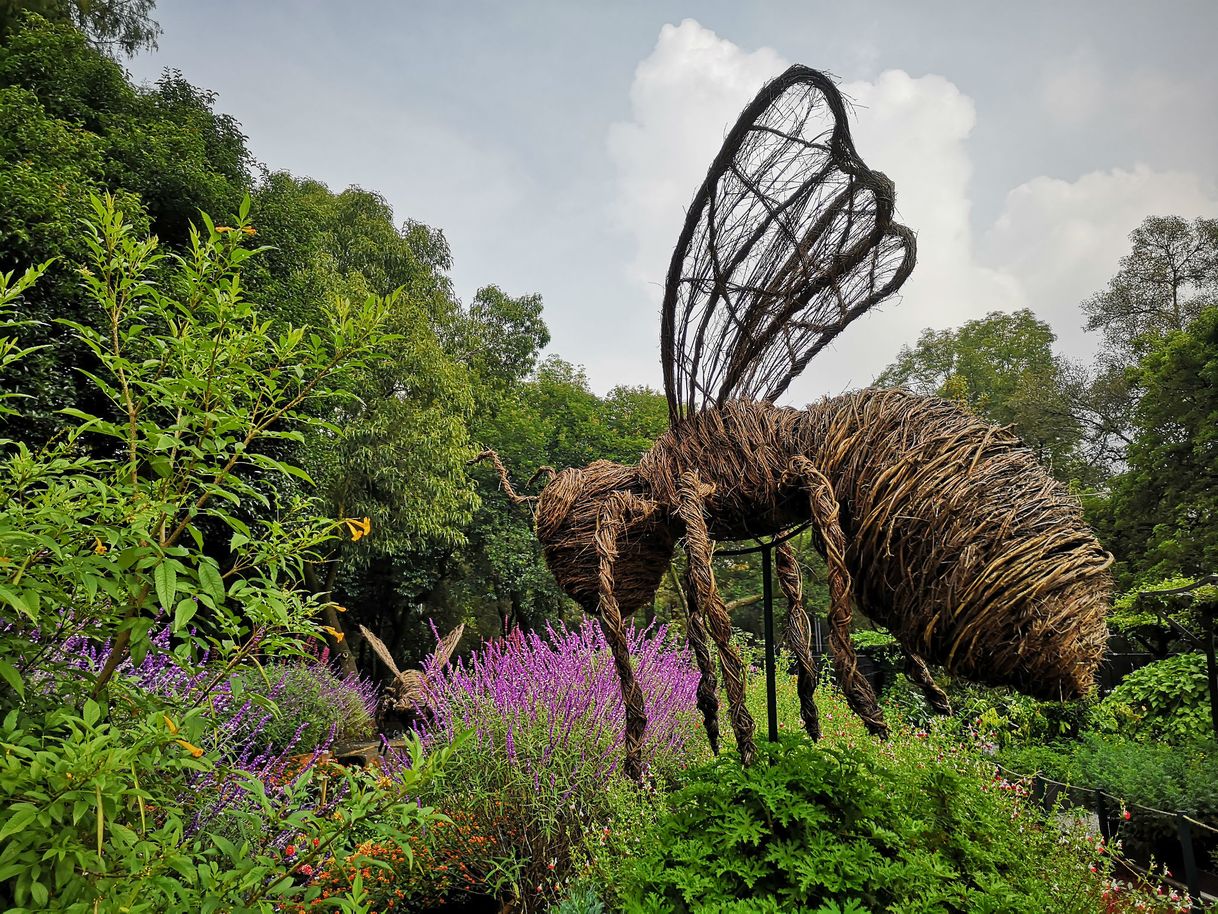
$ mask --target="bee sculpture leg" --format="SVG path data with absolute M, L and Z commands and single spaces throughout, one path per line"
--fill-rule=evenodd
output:
M 618 493 L 608 496 L 598 519 L 595 541 L 599 562 L 599 618 L 620 679 L 625 710 L 625 771 L 630 778 L 641 782 L 643 770 L 642 759 L 642 744 L 647 722 L 642 691 L 634 675 L 625 628 L 616 594 L 614 570 L 618 552 L 618 539 L 633 520 L 640 519 L 655 511 L 655 505 L 628 493 Z
M 811 647 L 811 627 L 804 605 L 803 597 L 802 574 L 793 550 L 788 543 L 780 543 L 776 549 L 776 569 L 779 582 L 788 601 L 788 612 L 786 624 L 786 640 L 795 657 L 797 673 L 797 690 L 799 698 L 801 715 L 806 731 L 813 740 L 818 740 L 821 734 L 817 708 L 814 697 L 817 680 L 817 673 Z
M 858 669 L 857 656 L 850 638 L 851 608 L 851 578 L 845 563 L 846 542 L 839 520 L 840 509 L 830 482 L 807 458 L 800 456 L 792 460 L 784 477 L 784 483 L 801 483 L 808 492 L 812 517 L 824 543 L 829 576 L 830 604 L 829 614 L 830 642 L 837 679 L 850 707 L 863 721 L 870 733 L 887 738 L 888 729 L 871 685 Z
M 729 715 L 742 761 L 746 765 L 751 764 L 755 754 L 754 723 L 745 705 L 744 667 L 740 657 L 731 642 L 731 622 L 715 583 L 711 561 L 711 543 L 704 516 L 704 500 L 714 489 L 702 483 L 696 473 L 687 471 L 681 475 L 678 487 L 677 513 L 684 523 L 689 574 L 697 604 L 707 615 L 710 633 L 717 646 L 729 704 Z
M 938 714 L 951 715 L 951 707 L 946 693 L 935 683 L 925 662 L 920 656 L 902 647 L 902 652 L 905 658 L 904 673 L 913 683 L 919 687 L 930 706 Z
M 705 729 L 713 754 L 719 755 L 719 733 L 717 681 L 708 645 L 708 638 L 705 621 L 697 600 L 695 584 L 687 568 L 683 582 L 688 616 L 687 633 L 699 667 L 700 677 L 697 692 L 697 704 L 703 716 Z

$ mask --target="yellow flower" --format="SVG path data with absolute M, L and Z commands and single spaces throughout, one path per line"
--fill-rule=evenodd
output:
M 370 533 L 371 525 L 369 517 L 365 516 L 362 520 L 353 518 L 344 518 L 342 523 L 346 525 L 353 541 L 357 541 Z
M 178 733 L 178 728 L 174 722 L 166 715 L 163 715 L 163 718 L 172 735 Z
M 216 226 L 215 229 L 216 233 L 221 234 L 227 233 L 233 231 L 232 227 L 224 226 Z
M 105 555 L 108 551 L 108 547 L 101 541 L 99 537 L 95 536 L 95 545 L 93 551 L 98 555 Z
M 255 227 L 248 225 L 241 227 L 241 231 L 248 236 L 253 236 L 257 234 Z
M 327 632 L 337 642 L 342 642 L 346 634 L 331 626 L 321 626 L 323 631 Z
M 348 608 L 344 606 L 337 604 L 332 604 L 334 609 L 338 612 L 344 613 L 348 612 Z
M 181 746 L 188 751 L 191 756 L 195 758 L 203 756 L 204 750 L 183 739 L 174 740 Z

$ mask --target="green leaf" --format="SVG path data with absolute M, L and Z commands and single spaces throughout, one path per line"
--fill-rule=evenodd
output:
M 199 567 L 200 586 L 207 594 L 211 596 L 217 606 L 224 602 L 226 591 L 225 584 L 217 567 L 208 560 L 204 560 Z
M 181 631 L 184 626 L 186 626 L 198 611 L 198 604 L 193 598 L 185 598 L 178 602 L 174 610 L 174 617 L 172 629 L 174 633 Z
M 177 592 L 177 573 L 175 565 L 164 561 L 155 568 L 154 576 L 156 591 L 160 605 L 166 609 L 172 606 Z
M 11 815 L 9 819 L 0 829 L 0 841 L 22 830 L 34 820 L 38 813 L 38 808 L 29 802 L 11 807 Z
M 30 619 L 34 621 L 35 617 L 25 602 L 20 597 L 7 587 L 0 586 L 0 599 L 11 606 L 18 612 Z
M 0 678 L 4 679 L 23 701 L 25 697 L 24 692 L 24 685 L 21 677 L 15 668 L 4 659 L 0 659 Z

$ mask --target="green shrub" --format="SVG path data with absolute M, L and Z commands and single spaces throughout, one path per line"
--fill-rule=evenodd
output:
M 745 770 L 729 755 L 691 774 L 688 784 L 669 798 L 669 812 L 646 841 L 650 849 L 642 859 L 623 868 L 625 912 L 844 912 L 849 911 L 1094 912 L 1103 889 L 1100 878 L 1089 878 L 1087 859 L 1075 852 L 1063 853 L 1055 827 L 1046 828 L 1030 809 L 951 765 L 913 765 L 885 758 L 871 749 L 816 746 L 802 738 L 786 738 L 778 744 L 759 744 L 759 762 Z
M 275 753 L 292 747 L 306 753 L 324 742 L 332 733 L 335 741 L 371 738 L 374 732 L 374 707 L 371 703 L 371 686 L 353 677 L 340 677 L 325 663 L 308 663 L 294 660 L 269 664 L 263 669 L 243 670 L 233 677 L 234 690 L 244 698 L 257 696 L 273 704 L 274 711 L 256 712 L 248 717 L 248 728 L 251 739 L 256 739 Z
M 395 339 L 385 331 L 386 301 L 335 302 L 329 327 L 270 327 L 243 293 L 241 266 L 251 255 L 247 204 L 233 226 L 214 226 L 206 216 L 183 255 L 165 254 L 155 239 L 139 238 L 112 198 L 92 200 L 93 218 L 80 232 L 91 262 L 78 276 L 94 311 L 88 324 L 64 322 L 97 360 L 88 377 L 105 406 L 97 415 L 66 409 L 76 426 L 38 452 L 19 442 L 0 440 L 0 680 L 0 909 L 62 911 L 281 910 L 283 902 L 318 894 L 307 873 L 328 854 L 351 853 L 357 827 L 404 837 L 435 817 L 416 797 L 450 752 L 447 746 L 380 781 L 373 773 L 307 771 L 297 778 L 262 773 L 204 749 L 213 738 L 201 709 L 223 684 L 262 658 L 299 654 L 307 639 L 318 636 L 318 601 L 300 583 L 303 563 L 342 527 L 285 483 L 307 474 L 270 453 L 341 395 L 334 379 L 386 351 Z M 37 271 L 0 276 L 0 369 L 7 374 L 30 353 L 13 338 L 25 328 L 10 317 L 13 304 L 39 277 Z M 150 659 L 194 682 L 189 699 L 137 688 L 117 672 Z M 237 842 L 197 824 L 194 813 L 217 800 L 217 785 L 243 792 Z M 311 839 L 288 859 L 275 841 L 296 833 Z M 23 403 L 0 391 L 0 413 Z
M 549 914 L 607 914 L 603 903 L 594 888 L 584 886 L 571 891 L 556 905 L 551 908 Z
M 1213 739 L 1213 733 L 1205 656 L 1200 653 L 1185 653 L 1146 665 L 1130 673 L 1101 703 L 1101 709 L 1108 719 L 1101 722 L 1102 729 L 1143 740 L 1191 743 Z
M 1141 843 L 1144 851 L 1158 842 L 1176 840 L 1176 825 L 1173 815 L 1178 812 L 1218 827 L 1218 745 L 1199 743 L 1187 746 L 1143 742 L 1108 734 L 1088 733 L 1077 743 L 1054 746 L 1034 746 L 1014 748 L 1003 752 L 998 759 L 1006 768 L 1024 775 L 1036 774 L 1078 787 L 1098 789 L 1126 804 L 1162 810 L 1165 815 L 1131 809 L 1129 820 L 1117 819 L 1123 839 Z M 1203 852 L 1212 854 L 1216 847 L 1206 833 L 1198 833 L 1195 839 Z

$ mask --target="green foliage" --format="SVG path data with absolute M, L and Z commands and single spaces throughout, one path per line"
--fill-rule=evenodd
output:
M 239 671 L 231 680 L 234 694 L 242 701 L 253 700 L 259 704 L 274 705 L 276 713 L 262 723 L 263 714 L 256 712 L 246 721 L 250 736 L 264 743 L 269 750 L 279 753 L 294 745 L 298 753 L 309 752 L 322 743 L 331 732 L 337 742 L 358 739 L 371 739 L 374 734 L 374 721 L 359 691 L 336 674 L 326 664 L 287 661 Z
M 214 94 L 190 86 L 178 74 L 168 73 L 152 88 L 133 88 L 120 66 L 91 46 L 72 24 L 30 16 L 0 43 L 0 272 L 55 259 L 43 282 L 21 301 L 21 317 L 40 322 L 26 331 L 27 342 L 51 344 L 7 379 L 14 388 L 32 397 L 20 427 L 8 430 L 37 447 L 66 426 L 56 411 L 69 407 L 100 411 L 93 387 L 76 369 L 97 369 L 92 356 L 57 319 L 87 323 L 101 319 L 79 283 L 78 268 L 89 261 L 90 253 L 79 230 L 80 220 L 91 217 L 90 196 L 111 192 L 139 235 L 152 228 L 163 244 L 180 251 L 190 246 L 189 224 L 201 210 L 227 218 L 236 211 L 250 186 L 249 157 L 236 121 L 213 111 Z M 144 4 L 87 3 L 98 11 L 122 6 L 135 12 Z
M 102 367 L 87 377 L 110 407 L 102 416 L 67 409 L 78 425 L 55 449 L 38 454 L 21 442 L 9 449 L 0 465 L 5 497 L 0 504 L 0 553 L 6 560 L 2 596 L 24 627 L 61 636 L 64 624 L 100 639 L 116 638 L 115 663 L 129 650 L 139 659 L 149 648 L 148 633 L 158 612 L 168 614 L 179 636 L 193 620 L 226 656 L 253 627 L 269 633 L 261 649 L 274 649 L 280 631 L 300 631 L 317 607 L 291 584 L 306 554 L 331 536 L 336 523 L 318 515 L 305 499 L 279 503 L 261 482 L 271 476 L 307 476 L 299 468 L 262 452 L 262 442 L 299 438 L 303 403 L 337 397 L 328 380 L 393 341 L 383 330 L 387 305 L 380 299 L 336 304 L 327 333 L 288 328 L 274 335 L 242 293 L 239 265 L 253 253 L 241 245 L 244 225 L 216 228 L 205 218 L 206 233 L 194 233 L 189 256 L 161 253 L 155 239 L 138 239 L 112 199 L 94 199 L 94 219 L 84 237 L 93 261 L 80 275 L 105 331 L 85 323 L 65 322 Z M 37 654 L 10 631 L 2 640 L 27 665 Z M 234 508 L 261 509 L 261 517 L 247 522 Z M 94 689 L 102 687 L 112 671 L 107 668 Z M 155 265 L 163 281 L 151 281 Z
M 746 770 L 731 756 L 691 773 L 688 784 L 668 798 L 669 813 L 648 840 L 651 849 L 635 864 L 625 866 L 624 911 L 655 912 L 764 911 L 811 912 L 887 910 L 896 911 L 1095 911 L 1099 883 L 1089 885 L 1083 860 L 1059 846 L 1056 830 L 1041 825 L 1031 811 L 988 789 L 968 774 L 944 765 L 904 766 L 861 748 L 815 746 L 801 738 L 788 738 L 775 745 L 761 744 L 759 761 Z
M 1206 662 L 1204 653 L 1184 653 L 1146 665 L 1130 673 L 1101 703 L 1101 710 L 1107 713 L 1111 721 L 1105 729 L 1111 732 L 1115 731 L 1141 741 L 1168 741 L 1175 746 L 1213 739 Z
M 1120 268 L 1103 291 L 1095 294 L 1083 304 L 1088 329 L 1101 331 L 1104 335 L 1106 358 L 1131 363 L 1172 332 L 1183 330 L 1206 307 L 1215 303 L 1213 296 L 1218 290 L 1218 220 L 1198 218 L 1191 223 L 1177 216 L 1159 217 L 1147 217 L 1130 235 L 1131 252 L 1120 260 Z
M 943 731 L 967 742 L 979 741 L 988 747 L 1004 748 L 1034 744 L 1052 744 L 1062 740 L 1075 737 L 1092 725 L 1096 712 L 1091 699 L 1066 702 L 1041 701 L 1008 688 L 994 688 L 953 680 L 947 689 L 954 713 L 941 727 Z
M 140 239 L 110 197 L 92 201 L 92 218 L 81 235 L 91 261 L 79 274 L 97 323 L 64 321 L 100 366 L 86 375 L 110 408 L 98 416 L 72 408 L 72 430 L 52 447 L 37 452 L 22 442 L 2 441 L 0 520 L 0 593 L 7 623 L 0 632 L 0 711 L 0 898 L 10 910 L 42 910 L 50 899 L 68 911 L 277 910 L 288 900 L 307 900 L 319 891 L 299 875 L 328 855 L 355 853 L 354 834 L 372 831 L 402 843 L 435 815 L 416 798 L 451 753 L 446 747 L 424 760 L 416 743 L 411 767 L 392 780 L 355 772 L 326 775 L 335 784 L 314 784 L 315 769 L 273 791 L 247 771 L 217 771 L 203 708 L 214 688 L 231 679 L 250 686 L 258 675 L 247 666 L 255 649 L 265 657 L 299 650 L 302 638 L 315 634 L 316 601 L 298 586 L 303 562 L 338 526 L 306 498 L 281 499 L 274 479 L 308 479 L 303 470 L 262 450 L 320 423 L 303 409 L 338 405 L 350 398 L 337 385 L 344 371 L 358 371 L 396 341 L 386 329 L 391 303 L 371 295 L 359 305 L 339 300 L 328 307 L 328 327 L 272 329 L 243 294 L 241 267 L 251 255 L 244 208 L 233 226 L 214 226 L 205 215 L 186 255 L 161 252 L 155 239 Z M 162 660 L 185 667 L 198 684 L 186 709 L 134 689 L 120 677 L 105 687 L 120 660 L 162 650 L 147 637 L 158 615 L 170 619 L 176 647 Z M 210 803 L 208 783 L 244 779 L 252 803 L 234 811 L 240 827 L 193 831 L 187 827 L 193 804 Z M 113 644 L 98 678 L 56 649 L 71 634 Z M 16 297 L 31 293 L 41 269 L 0 278 L 0 309 L 7 331 L 21 333 L 27 323 L 9 316 Z M 287 865 L 272 839 L 286 830 L 312 838 Z M 0 367 L 12 371 L 30 354 L 9 336 L 0 341 Z M 344 715 L 343 726 L 367 725 L 367 711 L 354 702 L 324 712 Z M 309 682 L 293 680 L 293 698 L 308 697 Z M 2 409 L 25 405 L 5 391 Z M 205 668 L 194 660 L 207 649 L 213 659 Z M 321 816 L 317 788 L 332 806 Z
M 1143 358 L 1136 377 L 1145 391 L 1135 413 L 1138 431 L 1127 453 L 1128 470 L 1114 481 L 1107 511 L 1100 517 L 1102 533 L 1120 560 L 1117 571 L 1129 583 L 1132 579 L 1151 580 L 1177 574 L 1202 575 L 1218 567 L 1218 495 L 1209 481 L 1218 470 L 1218 450 L 1214 446 L 1218 417 L 1218 307 L 1205 310 L 1185 329 L 1170 335 Z
M 558 903 L 550 908 L 550 914 L 606 914 L 606 910 L 595 889 L 586 886 L 573 889 Z
M 1158 592 L 1178 590 L 1193 584 L 1197 579 L 1177 575 L 1127 590 L 1114 599 L 1113 608 L 1107 618 L 1109 627 L 1120 634 L 1135 634 L 1140 632 L 1153 631 L 1169 638 L 1174 634 L 1169 623 L 1159 613 L 1153 612 L 1146 606 L 1143 594 L 1152 595 Z M 1173 607 L 1160 605 L 1167 615 L 1171 616 Z M 1198 588 L 1199 593 L 1209 588 Z
M 94 45 L 107 53 L 131 55 L 142 49 L 155 49 L 162 29 L 150 16 L 157 0 L 0 0 L 0 41 L 4 40 L 20 21 L 23 14 L 36 14 L 52 21 L 70 24 L 77 29 Z
M 860 629 L 851 632 L 851 641 L 857 649 L 883 649 L 896 647 L 898 643 L 893 635 L 885 630 L 877 629 Z
M 275 912 L 286 902 L 317 895 L 296 874 L 332 853 L 355 850 L 349 836 L 357 826 L 397 837 L 413 833 L 435 818 L 432 810 L 420 807 L 412 797 L 441 772 L 449 750 L 440 750 L 425 760 L 416 748 L 414 765 L 389 786 L 358 770 L 341 772 L 329 789 L 342 798 L 332 815 L 321 816 L 312 811 L 310 775 L 269 797 L 263 789 L 255 816 L 261 823 L 261 841 L 229 841 L 218 833 L 186 831 L 189 813 L 176 798 L 191 795 L 189 776 L 211 771 L 214 761 L 183 749 L 183 737 L 202 740 L 202 721 L 197 711 L 183 719 L 175 732 L 162 711 L 129 718 L 88 701 L 80 713 L 59 709 L 33 719 L 17 709 L 9 712 L 0 727 L 0 899 L 10 911 L 42 911 L 53 898 L 56 910 L 153 912 L 174 910 Z M 267 841 L 283 829 L 311 837 L 302 854 L 286 865 L 281 851 Z

